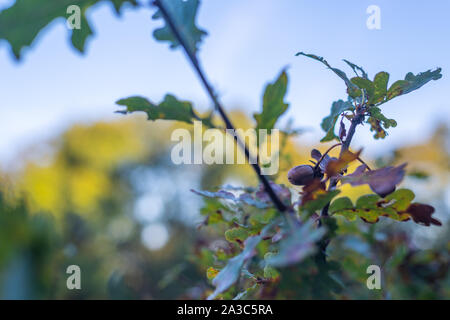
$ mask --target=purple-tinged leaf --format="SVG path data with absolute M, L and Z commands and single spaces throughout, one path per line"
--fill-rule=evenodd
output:
M 319 161 L 321 159 L 322 155 L 320 151 L 316 149 L 312 149 L 311 152 L 311 157 L 317 161 Z
M 316 242 L 321 239 L 326 232 L 325 228 L 315 228 L 313 220 L 310 220 L 303 224 L 303 225 L 292 228 L 286 238 L 281 243 L 278 253 L 271 255 L 266 261 L 270 266 L 279 267 L 288 266 L 299 262 L 316 251 Z
M 195 190 L 191 189 L 191 191 L 199 195 L 210 198 L 215 198 L 233 201 L 237 204 L 244 204 L 256 207 L 262 209 L 269 207 L 267 203 L 254 198 L 248 193 L 244 193 L 237 197 L 232 193 L 227 191 L 221 190 L 215 192 L 199 190 Z
M 291 193 L 289 189 L 285 186 L 281 184 L 277 184 L 271 181 L 269 182 L 273 190 L 283 203 L 288 204 L 292 203 L 291 202 Z M 271 199 L 267 193 L 265 192 L 264 187 L 261 183 L 259 189 L 255 194 L 256 198 L 261 201 L 265 203 L 271 204 L 272 203 Z
M 348 183 L 354 186 L 368 184 L 372 191 L 383 197 L 395 191 L 396 185 L 400 183 L 405 175 L 405 169 L 406 163 L 396 167 L 387 167 L 375 170 L 365 171 L 367 167 L 366 165 L 362 165 L 357 168 L 354 173 L 348 175 L 342 178 L 341 181 L 343 183 Z

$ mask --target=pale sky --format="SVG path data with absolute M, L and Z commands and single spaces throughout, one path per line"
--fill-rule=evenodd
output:
M 366 152 L 377 152 L 399 145 L 421 141 L 430 134 L 437 121 L 450 122 L 450 103 L 448 98 L 450 62 L 450 0 L 425 1 L 359 0 L 336 1 L 286 0 L 202 0 L 197 23 L 209 33 L 201 45 L 200 58 L 208 75 L 220 94 L 220 98 L 227 109 L 241 107 L 250 115 L 261 107 L 262 91 L 266 83 L 273 80 L 284 66 L 288 66 L 290 82 L 286 100 L 290 103 L 289 111 L 281 120 L 281 124 L 292 117 L 296 126 L 311 128 L 311 132 L 301 137 L 299 141 L 314 141 L 322 136 L 320 125 L 321 119 L 328 114 L 332 101 L 346 97 L 343 82 L 318 62 L 294 55 L 299 51 L 317 54 L 326 58 L 330 64 L 351 74 L 341 59 L 345 58 L 364 67 L 371 77 L 380 70 L 391 73 L 391 82 L 402 79 L 407 72 L 417 73 L 442 66 L 443 79 L 429 83 L 419 90 L 385 105 L 383 109 L 386 116 L 396 119 L 399 127 L 390 130 L 390 136 L 383 141 L 373 141 L 368 127 L 360 128 L 354 146 L 364 146 Z M 44 30 L 20 63 L 14 61 L 5 42 L 0 40 L 0 164 L 10 161 L 25 147 L 56 135 L 69 125 L 78 122 L 124 117 L 113 113 L 118 107 L 113 103 L 118 99 L 132 95 L 142 95 L 157 103 L 168 92 L 175 94 L 178 98 L 192 101 L 201 111 L 211 106 L 199 82 L 181 51 L 171 51 L 165 43 L 156 42 L 150 34 L 161 22 L 151 20 L 154 8 L 135 10 L 128 7 L 120 19 L 115 16 L 109 3 L 101 3 L 87 12 L 96 35 L 88 42 L 86 55 L 77 54 L 68 43 L 68 30 L 63 19 L 57 20 Z M 378 5 L 381 10 L 381 30 L 369 30 L 366 26 L 367 15 L 366 10 L 369 5 Z M 5 7 L 12 0 L 0 0 L 0 8 Z

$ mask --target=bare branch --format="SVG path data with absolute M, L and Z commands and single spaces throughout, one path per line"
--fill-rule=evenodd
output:
M 189 48 L 186 41 L 177 28 L 172 18 L 160 0 L 155 0 L 153 4 L 158 7 L 164 19 L 172 31 L 175 37 L 182 46 L 192 65 L 200 79 L 214 105 L 216 110 L 218 111 L 226 126 L 226 129 L 230 129 L 234 130 L 234 127 L 224 110 L 217 97 L 211 85 L 202 69 L 196 56 Z M 278 210 L 282 212 L 286 212 L 286 207 L 276 194 L 265 176 L 261 174 L 261 169 L 258 163 L 252 164 L 252 165 L 252 166 L 262 184 L 263 184 L 265 190 Z M 237 135 L 233 135 L 236 142 L 244 151 L 246 159 L 249 160 L 250 156 L 249 150 L 246 145 Z

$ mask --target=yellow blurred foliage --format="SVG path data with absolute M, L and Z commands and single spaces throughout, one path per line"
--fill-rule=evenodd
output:
M 66 210 L 73 210 L 82 214 L 89 214 L 95 212 L 102 197 L 110 192 L 112 182 L 109 175 L 111 170 L 124 163 L 142 161 L 149 153 L 152 143 L 147 143 L 140 131 L 146 131 L 145 120 L 132 118 L 120 121 L 95 123 L 91 125 L 75 125 L 60 137 L 56 143 L 56 150 L 50 162 L 41 165 L 33 162 L 27 162 L 19 180 L 19 188 L 24 191 L 26 200 L 32 211 L 49 211 L 56 215 Z
M 449 180 L 450 158 L 448 151 L 446 147 L 449 135 L 449 128 L 443 124 L 438 126 L 434 134 L 425 142 L 415 145 L 406 146 L 398 149 L 397 154 L 396 164 L 408 162 L 408 170 L 421 170 L 427 173 L 436 179 L 439 187 L 443 185 L 448 184 Z
M 65 151 L 67 152 L 78 161 L 88 164 L 90 167 L 102 170 L 112 169 L 122 162 L 138 160 L 144 155 L 147 150 L 143 139 L 138 138 L 137 126 L 140 122 L 127 120 L 125 121 L 108 123 L 104 122 L 96 123 L 91 126 L 74 125 L 63 137 Z
M 61 194 L 65 186 L 64 183 L 65 169 L 60 163 L 55 163 L 47 167 L 41 166 L 31 163 L 25 167 L 23 174 L 23 180 L 20 181 L 20 187 L 24 192 L 25 197 L 32 211 L 49 211 L 55 213 L 57 213 L 64 209 L 64 199 Z

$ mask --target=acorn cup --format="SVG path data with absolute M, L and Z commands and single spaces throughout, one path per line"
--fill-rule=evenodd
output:
M 308 165 L 299 165 L 289 170 L 288 175 L 288 179 L 291 184 L 296 185 L 305 185 L 312 181 L 315 177 L 315 172 L 312 166 Z

